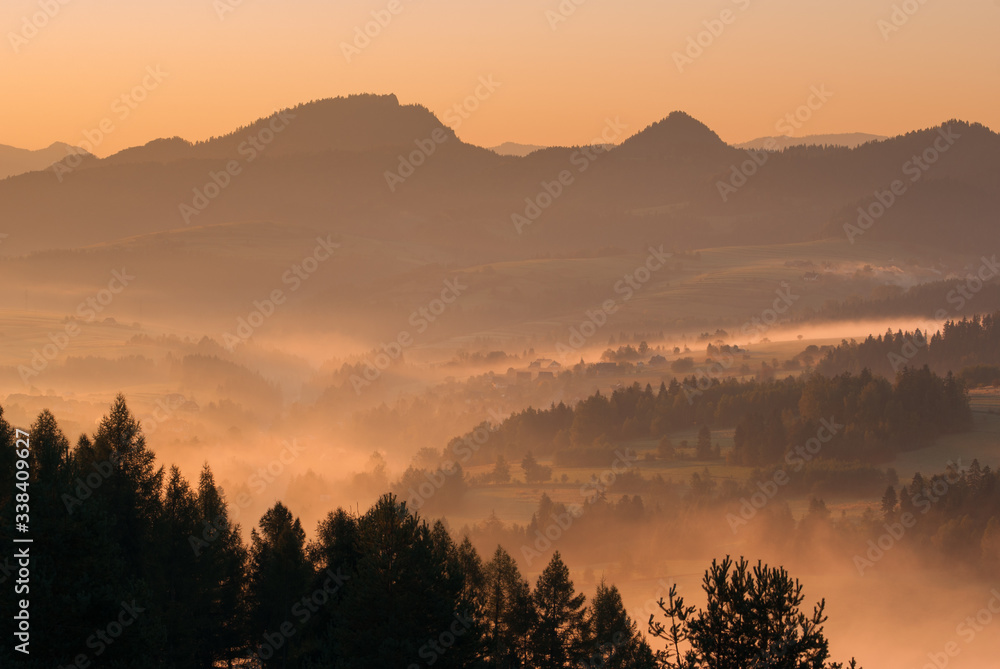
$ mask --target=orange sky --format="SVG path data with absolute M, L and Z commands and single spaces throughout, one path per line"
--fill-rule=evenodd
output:
M 619 116 L 633 132 L 677 109 L 688 111 L 732 143 L 778 132 L 775 123 L 810 99 L 810 88 L 824 86 L 833 96 L 813 109 L 794 135 L 856 131 L 891 135 L 958 117 L 1000 129 L 1000 0 L 749 0 L 60 0 L 5 0 L 0 18 L 4 38 L 0 50 L 0 144 L 39 149 L 56 140 L 77 143 L 105 121 L 114 129 L 99 141 L 95 152 L 100 156 L 165 135 L 197 140 L 224 133 L 274 110 L 309 100 L 359 92 L 396 93 L 403 103 L 422 103 L 440 116 L 477 90 L 477 79 L 491 75 L 500 84 L 457 129 L 463 140 L 487 146 L 507 141 L 541 144 L 570 144 L 591 141 L 609 116 Z M 372 11 L 391 18 L 366 47 L 346 58 L 340 44 L 354 40 L 355 28 L 373 20 Z M 138 90 L 145 99 L 128 106 L 119 98 L 141 84 L 149 66 L 168 74 L 151 90 Z M 703 54 L 679 68 L 675 57 L 714 20 L 717 35 L 702 33 Z M 894 4 L 917 8 L 895 32 L 879 28 L 879 20 L 891 21 Z

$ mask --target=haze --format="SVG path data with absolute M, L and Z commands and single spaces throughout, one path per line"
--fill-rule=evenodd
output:
M 722 2 L 691 1 L 663 3 L 650 0 L 562 2 L 425 2 L 400 0 L 401 10 L 350 63 L 342 48 L 387 2 L 324 3 L 312 0 L 176 1 L 74 0 L 63 5 L 33 39 L 13 46 L 10 34 L 21 36 L 24 18 L 40 10 L 34 0 L 6 2 L 2 16 L 5 49 L 0 49 L 0 85 L 11 102 L 0 108 L 0 144 L 38 150 L 58 140 L 74 144 L 109 115 L 117 127 L 94 151 L 101 156 L 160 137 L 180 136 L 195 141 L 222 134 L 249 120 L 304 101 L 356 92 L 395 93 L 403 103 L 420 103 L 440 116 L 473 93 L 479 77 L 493 75 L 504 87 L 457 130 L 463 140 L 486 147 L 509 141 L 549 146 L 589 143 L 607 116 L 618 116 L 642 128 L 675 108 L 688 111 L 733 144 L 776 133 L 775 124 L 806 101 L 811 86 L 825 85 L 836 97 L 808 125 L 808 134 L 864 132 L 890 136 L 958 117 L 997 126 L 1000 100 L 996 85 L 1000 70 L 993 43 L 1000 7 L 990 0 L 921 3 L 896 32 L 880 26 L 879 21 L 892 23 L 893 1 L 802 2 L 790 0 Z M 136 112 L 120 122 L 110 105 L 141 83 L 146 67 L 159 65 L 170 75 Z M 719 36 L 703 37 L 705 53 L 680 71 L 673 57 L 726 9 L 734 16 Z
M 803 586 L 803 612 L 826 600 L 818 669 L 993 669 L 1000 654 L 1000 2 L 23 0 L 7 2 L 0 55 L 0 539 L 7 550 L 22 527 L 17 467 L 30 469 L 32 659 L 4 643 L 0 663 L 26 669 L 79 666 L 93 627 L 118 620 L 121 602 L 149 603 L 136 625 L 123 623 L 103 662 L 165 667 L 237 666 L 255 657 L 267 668 L 592 666 L 651 669 L 654 652 L 672 651 L 650 616 L 663 623 L 659 601 L 674 585 L 690 605 L 707 606 L 711 596 L 700 589 L 713 560 L 745 558 L 788 570 Z M 681 643 L 689 659 L 658 656 L 660 669 L 716 667 L 694 633 Z M 303 594 L 327 591 L 330 604 L 288 633 L 288 612 Z M 455 620 L 475 620 L 433 662 L 419 651 Z M 0 618 L 28 608 L 8 595 L 12 570 L 0 554 Z M 344 589 L 329 593 L 322 579 L 347 569 Z M 546 588 L 562 589 L 561 610 L 547 610 Z M 722 669 L 751 666 L 745 647 Z M 768 667 L 779 663 L 774 647 L 758 648 Z M 200 547 L 203 527 L 220 532 Z

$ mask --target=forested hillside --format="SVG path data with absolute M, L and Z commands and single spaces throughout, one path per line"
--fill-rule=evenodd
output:
M 701 426 L 736 427 L 735 449 L 730 456 L 735 464 L 760 465 L 782 461 L 788 451 L 820 436 L 823 457 L 878 462 L 896 453 L 925 445 L 937 435 L 964 429 L 969 424 L 970 410 L 963 386 L 951 375 L 941 378 L 926 368 L 905 368 L 891 381 L 866 370 L 829 377 L 819 374 L 775 380 L 697 379 L 693 377 L 654 389 L 635 384 L 606 395 L 598 392 L 570 408 L 562 403 L 540 410 L 530 408 L 514 414 L 496 426 L 483 425 L 480 429 L 492 429 L 489 440 L 468 459 L 475 462 L 491 462 L 501 455 L 508 461 L 521 459 L 526 453 L 553 454 L 564 462 L 585 461 L 594 450 L 610 454 L 616 441 L 667 436 L 670 431 Z M 452 440 L 445 454 L 460 455 L 476 432 Z
M 847 371 L 855 373 L 866 368 L 880 374 L 894 374 L 906 366 L 925 365 L 937 373 L 958 372 L 964 369 L 979 366 L 997 367 L 1000 363 L 1000 311 L 982 316 L 978 315 L 958 321 L 948 320 L 936 334 L 917 330 L 912 332 L 890 331 L 878 336 L 870 336 L 861 342 L 849 341 L 827 351 L 816 367 L 818 372 L 829 375 Z
M 30 527 L 17 527 L 34 541 L 21 550 L 31 568 L 18 570 L 9 557 L 0 570 L 0 580 L 8 586 L 15 579 L 30 608 L 3 597 L 0 612 L 10 622 L 16 610 L 28 609 L 33 622 L 30 659 L 14 658 L 8 645 L 0 653 L 3 666 L 197 668 L 246 665 L 284 668 L 479 667 L 610 667 L 634 669 L 701 666 L 721 647 L 740 661 L 778 657 L 772 645 L 779 637 L 791 643 L 781 653 L 808 662 L 810 667 L 839 669 L 839 663 L 829 663 L 822 601 L 811 617 L 799 612 L 801 586 L 783 570 L 726 559 L 705 574 L 710 609 L 698 613 L 671 598 L 663 613 L 674 620 L 668 629 L 650 619 L 652 633 L 670 642 L 666 629 L 683 632 L 690 648 L 682 659 L 668 645 L 655 653 L 625 609 L 617 588 L 601 580 L 592 599 L 577 591 L 558 550 L 532 585 L 522 576 L 516 559 L 500 546 L 484 560 L 467 537 L 457 543 L 442 522 L 425 521 L 391 495 L 384 495 L 367 513 L 330 512 L 309 541 L 299 520 L 280 501 L 270 508 L 252 531 L 247 545 L 207 464 L 193 489 L 176 468 L 159 468 L 138 424 L 120 394 L 92 437 L 82 435 L 72 449 L 51 413 L 44 411 L 27 432 L 14 430 L 0 415 L 0 469 L 4 478 L 0 501 L 3 541 L 10 542 L 14 518 L 30 505 Z M 760 642 L 749 642 L 736 627 L 708 635 L 699 625 L 715 617 L 717 606 L 747 606 L 775 622 L 760 628 Z M 30 475 L 15 488 L 15 458 L 30 463 Z M 733 591 L 713 594 L 710 585 L 733 579 Z

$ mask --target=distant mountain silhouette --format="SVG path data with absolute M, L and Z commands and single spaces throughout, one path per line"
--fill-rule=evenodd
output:
M 81 148 L 73 146 L 60 142 L 55 142 L 47 148 L 36 150 L 27 150 L 4 145 L 0 145 L 0 179 L 28 172 L 45 169 L 72 154 L 89 154 Z
M 537 145 L 522 144 L 511 142 L 505 142 L 503 144 L 489 148 L 496 153 L 500 155 L 506 155 L 522 157 L 534 152 L 548 147 Z
M 781 150 L 794 146 L 833 146 L 854 148 L 868 142 L 884 140 L 888 137 L 857 132 L 856 133 L 824 134 L 805 135 L 801 137 L 779 136 L 766 136 L 734 145 L 738 148 L 745 149 L 765 149 Z
M 768 154 L 764 165 L 747 165 L 748 153 L 726 144 L 711 129 L 683 112 L 674 112 L 606 151 L 569 147 L 544 148 L 519 159 L 463 143 L 425 107 L 399 104 L 395 96 L 362 95 L 311 102 L 255 122 L 222 137 L 194 144 L 178 138 L 157 140 L 103 159 L 89 158 L 70 171 L 24 174 L 0 182 L 0 207 L 7 220 L 31 222 L 4 242 L 0 254 L 17 254 L 58 247 L 73 248 L 197 225 L 268 220 L 436 249 L 477 257 L 482 263 L 563 251 L 568 239 L 578 246 L 644 244 L 657 239 L 678 248 L 791 242 L 846 236 L 842 226 L 895 180 L 906 180 L 907 191 L 865 238 L 926 245 L 934 251 L 973 250 L 996 241 L 987 215 L 1000 207 L 1000 136 L 983 126 L 956 121 L 856 148 L 799 146 Z M 948 133 L 947 127 L 959 137 L 914 182 L 904 169 Z M 240 170 L 219 189 L 213 183 L 233 160 Z M 252 137 L 268 141 L 250 160 L 244 150 Z M 179 211 L 198 202 L 197 212 L 184 218 Z M 513 225 L 519 215 L 532 221 L 527 229 Z M 561 175 L 570 182 L 549 197 Z
M 651 125 L 623 142 L 616 151 L 619 156 L 634 158 L 662 158 L 685 154 L 716 155 L 728 153 L 729 148 L 718 135 L 702 123 L 684 112 L 676 111 L 670 113 L 666 118 Z
M 240 149 L 249 138 L 256 137 L 267 156 L 314 154 L 332 151 L 364 152 L 386 149 L 413 149 L 415 141 L 429 138 L 435 129 L 443 129 L 451 143 L 459 143 L 454 132 L 442 124 L 427 108 L 417 105 L 400 105 L 395 95 L 369 95 L 365 94 L 310 102 L 257 120 L 226 135 L 195 143 L 178 138 L 155 140 L 143 146 L 127 149 L 105 159 L 106 164 L 146 162 L 168 162 L 186 159 L 239 158 Z

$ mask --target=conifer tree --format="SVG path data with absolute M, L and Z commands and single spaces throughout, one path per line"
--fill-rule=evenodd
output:
M 590 607 L 587 623 L 589 634 L 589 650 L 585 663 L 587 667 L 600 667 L 608 669 L 653 669 L 657 666 L 652 651 L 625 610 L 624 604 L 617 588 L 613 585 L 608 587 L 602 579 Z
M 533 663 L 540 669 L 560 669 L 577 665 L 585 655 L 588 638 L 585 622 L 585 595 L 576 593 L 567 567 L 562 560 L 560 553 L 556 551 L 544 571 L 538 578 L 533 595 L 537 616 L 537 623 L 532 634 Z

